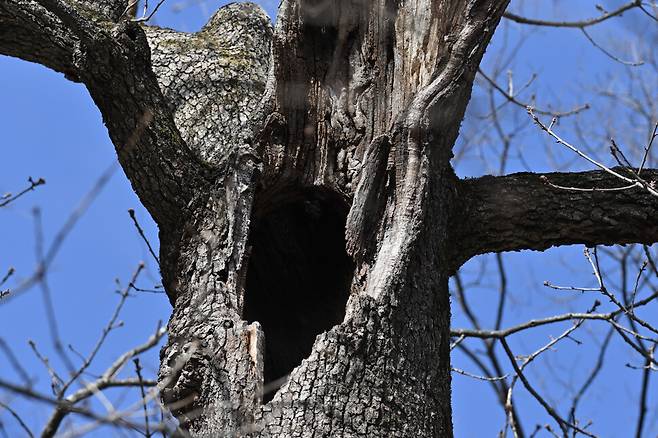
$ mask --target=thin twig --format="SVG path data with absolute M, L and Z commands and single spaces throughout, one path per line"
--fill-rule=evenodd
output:
M 625 185 L 625 186 L 609 188 L 596 188 L 598 187 L 587 188 L 564 186 L 558 185 L 551 182 L 548 179 L 545 175 L 540 176 L 540 178 L 544 183 L 553 188 L 561 190 L 583 192 L 606 192 L 625 191 L 630 189 L 637 188 L 637 184 Z
M 655 16 L 648 11 L 647 11 L 643 5 L 640 5 L 639 7 L 642 12 L 655 21 L 658 22 L 658 17 Z
M 454 367 L 450 367 L 452 371 L 467 377 L 473 378 L 478 380 L 487 381 L 497 381 L 506 379 L 509 375 L 497 376 L 491 377 L 478 375 L 471 373 L 459 368 Z
M 498 271 L 500 284 L 499 285 L 499 297 L 496 315 L 495 326 L 494 326 L 496 330 L 500 329 L 502 322 L 503 318 L 504 306 L 506 302 L 507 290 L 507 279 L 503 262 L 502 253 L 496 253 L 495 255 Z
M 127 361 L 141 353 L 150 349 L 159 343 L 160 339 L 165 335 L 166 331 L 158 325 L 156 332 L 143 344 L 128 351 L 115 360 L 101 377 L 90 383 L 63 399 L 59 399 L 55 409 L 42 432 L 42 438 L 49 438 L 54 436 L 65 416 L 72 412 L 76 413 L 75 405 L 81 401 L 106 388 L 123 386 L 124 387 L 154 386 L 156 382 L 139 379 L 130 379 L 116 380 L 115 376 L 123 367 Z M 114 421 L 122 417 L 112 414 L 107 418 L 103 417 L 102 425 Z
M 580 29 L 585 36 L 594 47 L 598 49 L 607 56 L 611 59 L 624 65 L 629 66 L 640 66 L 644 64 L 644 61 L 640 60 L 641 61 L 627 61 L 623 60 L 611 53 L 607 50 L 597 43 L 593 39 L 586 30 L 584 27 Z
M 143 17 L 137 19 L 133 19 L 132 21 L 140 23 L 141 22 L 146 22 L 150 20 L 158 10 L 165 0 L 160 0 L 156 6 L 151 13 L 147 16 L 144 15 Z M 145 1 L 144 14 L 146 14 L 147 7 L 147 3 Z
M 510 102 L 525 109 L 530 105 L 528 103 L 522 102 L 514 95 L 511 93 L 512 89 L 510 91 L 506 91 L 480 69 L 478 69 L 478 73 L 495 89 Z M 556 111 L 544 110 L 536 108 L 534 109 L 536 113 L 554 117 L 565 117 L 576 114 L 589 109 L 590 108 L 589 104 L 585 104 L 566 111 Z
M 140 358 L 136 357 L 132 360 L 135 366 L 135 370 L 140 383 L 140 391 L 142 399 L 146 399 L 146 393 L 145 395 L 144 385 L 142 384 L 143 380 L 141 372 L 141 368 L 139 359 Z M 150 438 L 151 434 L 149 426 L 149 418 L 147 406 L 147 403 L 144 403 L 143 406 L 145 426 L 145 437 Z
M 101 335 L 97 341 L 91 352 L 85 361 L 69 379 L 60 392 L 59 396 L 60 398 L 64 396 L 66 391 L 70 386 L 92 363 L 96 355 L 104 343 L 110 333 L 116 326 L 115 324 L 124 305 L 129 293 L 129 285 L 120 294 L 120 298 L 108 322 L 101 332 Z M 141 272 L 144 268 L 144 264 L 140 263 L 133 274 L 129 283 L 130 284 L 136 281 Z
M 55 309 L 50 288 L 47 279 L 47 271 L 36 268 L 43 273 L 38 276 L 38 282 L 41 290 L 51 341 L 55 351 L 66 367 L 71 374 L 75 368 L 62 345 Z M 34 208 L 33 212 L 35 228 L 35 254 L 37 262 L 37 266 L 41 267 L 44 266 L 43 239 L 43 226 L 41 212 L 39 208 Z
M 549 288 L 562 291 L 568 291 L 591 292 L 598 292 L 601 290 L 598 288 L 579 287 L 571 286 L 561 286 L 555 285 L 551 283 L 548 281 L 544 281 L 543 285 Z
M 77 222 L 88 209 L 92 203 L 98 196 L 109 180 L 116 171 L 118 167 L 117 162 L 113 162 L 101 175 L 89 191 L 83 198 L 54 237 L 50 246 L 43 257 L 43 263 L 38 266 L 33 274 L 14 289 L 12 294 L 5 298 L 2 302 L 6 304 L 21 293 L 27 290 L 37 283 L 44 274 L 58 253 L 67 237 L 73 229 Z
M 33 351 L 37 357 L 42 363 L 46 369 L 51 378 L 51 387 L 53 394 L 57 394 L 61 385 L 63 385 L 64 381 L 53 368 L 50 364 L 49 359 L 41 354 L 37 348 L 35 342 L 31 340 L 28 340 L 28 343 Z
M 137 430 L 141 429 L 140 425 L 131 423 L 124 418 L 115 418 L 99 415 L 87 409 L 81 408 L 56 399 L 36 391 L 31 388 L 17 385 L 13 383 L 0 379 L 0 387 L 33 400 L 39 401 L 56 407 L 59 409 L 64 409 L 68 412 L 78 414 L 97 421 L 103 424 L 115 425 L 119 423 L 126 427 Z M 137 386 L 139 383 L 136 378 L 131 381 L 126 381 L 119 384 L 118 380 L 104 387 L 110 387 L 114 386 L 118 387 L 133 386 Z M 41 436 L 44 437 L 43 433 Z
M 6 410 L 14 417 L 21 427 L 26 433 L 30 438 L 31 438 L 35 437 L 27 425 L 23 420 L 18 414 L 17 412 L 1 401 L 0 402 L 0 407 L 5 409 Z
M 1 280 L 0 278 L 0 286 L 2 286 L 15 272 L 15 268 L 11 267 L 10 267 L 4 277 L 3 276 Z
M 647 402 L 649 383 L 650 378 L 652 369 L 651 366 L 651 361 L 648 357 L 645 360 L 645 369 L 643 370 L 640 397 L 640 402 L 638 408 L 638 418 L 636 428 L 636 438 L 642 438 L 642 433 L 644 428 L 644 424 L 647 411 Z
M 643 170 L 648 158 L 651 149 L 653 145 L 654 141 L 658 135 L 658 122 L 656 122 L 652 131 L 648 145 L 644 148 L 644 152 L 642 160 L 637 173 L 641 174 L 642 170 Z
M 531 385 L 523 373 L 522 368 L 526 366 L 530 361 L 549 348 L 560 340 L 566 337 L 581 325 L 577 322 L 574 326 L 569 329 L 560 336 L 556 338 L 544 347 L 525 359 L 523 366 L 519 367 L 513 354 L 504 338 L 500 338 L 500 342 L 510 361 L 518 377 L 525 387 L 542 406 L 551 417 L 555 420 L 562 430 L 565 436 L 569 427 L 589 437 L 596 437 L 576 425 L 569 422 L 561 418 L 557 412 L 551 407 Z
M 27 372 L 21 363 L 9 347 L 4 339 L 0 337 L 0 348 L 4 353 L 12 367 L 20 377 L 23 382 L 28 386 L 32 384 L 33 380 L 29 376 Z
M 658 192 L 647 182 L 635 176 L 635 178 L 631 178 L 624 176 L 605 165 L 595 160 L 583 152 L 579 149 L 563 139 L 552 130 L 555 118 L 549 126 L 547 126 L 534 114 L 533 109 L 529 107 L 528 112 L 531 117 L 538 126 L 552 137 L 559 143 L 570 149 L 578 155 L 602 170 L 619 179 L 624 181 L 628 184 L 643 188 L 652 195 L 658 197 Z
M 156 294 L 164 294 L 165 292 L 163 289 L 146 289 L 138 287 L 131 283 L 130 287 L 137 292 L 149 293 Z M 156 285 L 156 288 L 160 287 L 162 286 Z
M 634 285 L 631 297 L 630 302 L 633 303 L 635 302 L 638 289 L 640 280 L 648 264 L 648 261 L 645 260 L 638 271 Z M 630 307 L 630 312 L 634 312 L 634 307 Z
M 596 246 L 593 251 L 593 259 L 588 248 L 584 249 L 584 254 L 592 266 L 594 274 L 599 284 L 602 294 L 606 296 L 612 303 L 618 307 L 620 313 L 624 314 L 631 320 L 639 324 L 648 330 L 658 335 L 658 329 L 642 319 L 636 316 L 633 312 L 629 311 L 628 307 L 622 303 L 611 293 L 608 290 L 604 284 L 601 274 L 598 257 Z M 630 307 L 634 306 L 631 302 Z
M 139 234 L 143 240 L 146 244 L 150 253 L 156 262 L 160 269 L 160 262 L 145 234 L 139 223 L 136 218 L 134 209 L 130 208 L 132 209 L 128 209 L 128 213 L 132 220 Z
M 0 208 L 5 206 L 16 200 L 27 193 L 34 190 L 37 187 L 46 183 L 45 179 L 41 178 L 35 180 L 30 176 L 27 181 L 31 184 L 27 188 L 15 195 L 10 194 L 6 194 L 0 197 L 1 202 L 0 203 Z
M 574 397 L 572 403 L 569 413 L 570 421 L 575 424 L 577 423 L 576 414 L 577 406 L 580 400 L 599 374 L 604 364 L 604 358 L 611 340 L 613 332 L 613 328 L 611 327 L 605 337 L 595 364 L 589 375 Z

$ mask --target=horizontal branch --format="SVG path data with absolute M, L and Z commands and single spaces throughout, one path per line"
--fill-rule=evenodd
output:
M 530 173 L 520 173 L 497 177 L 489 176 L 463 180 L 460 184 L 460 196 L 464 203 L 464 211 L 455 227 L 457 234 L 455 238 L 457 248 L 456 263 L 461 263 L 476 255 L 491 252 L 527 250 L 543 250 L 555 246 L 572 244 L 601 245 L 636 243 L 650 244 L 658 241 L 658 201 L 645 190 L 635 186 L 624 188 L 627 184 L 607 172 L 599 171 L 589 172 L 536 174 Z M 643 175 L 649 183 L 658 180 L 658 170 L 644 170 Z M 624 168 L 615 170 L 624 174 Z
M 515 22 L 528 25 L 552 27 L 559 27 L 582 28 L 598 24 L 611 18 L 621 15 L 628 10 L 642 6 L 641 0 L 633 0 L 610 12 L 605 12 L 598 17 L 575 21 L 554 21 L 538 19 L 534 19 L 521 16 L 508 12 L 504 13 L 504 17 Z

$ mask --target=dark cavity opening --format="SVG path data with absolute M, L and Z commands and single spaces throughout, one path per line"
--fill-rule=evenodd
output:
M 348 209 L 344 201 L 327 192 L 314 190 L 269 199 L 267 208 L 255 211 L 249 241 L 251 248 L 246 282 L 244 318 L 250 322 L 259 321 L 265 333 L 264 402 L 271 400 L 280 382 L 309 355 L 316 336 L 342 321 L 353 274 L 353 264 L 345 249 L 345 225 Z

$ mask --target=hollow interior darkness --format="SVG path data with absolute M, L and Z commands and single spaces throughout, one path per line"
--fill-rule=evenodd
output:
M 345 225 L 347 208 L 341 201 L 324 192 L 308 192 L 287 199 L 265 213 L 255 217 L 252 226 L 250 240 L 251 251 L 246 281 L 244 318 L 249 321 L 258 321 L 262 325 L 266 338 L 264 376 L 265 385 L 286 376 L 309 355 L 316 336 L 342 321 L 353 272 L 353 264 L 345 249 Z M 272 398 L 274 391 L 264 394 L 265 402 Z

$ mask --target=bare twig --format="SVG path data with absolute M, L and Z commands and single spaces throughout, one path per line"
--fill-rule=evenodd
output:
M 567 291 L 590 292 L 598 292 L 601 290 L 598 288 L 581 287 L 569 286 L 561 286 L 555 285 L 551 283 L 548 281 L 544 281 L 543 285 L 552 289 L 563 291 Z
M 55 409 L 42 432 L 42 438 L 48 438 L 54 436 L 62 421 L 68 413 L 80 413 L 73 409 L 76 404 L 99 391 L 109 387 L 126 386 L 138 387 L 145 386 L 154 386 L 156 382 L 139 379 L 127 379 L 119 380 L 115 379 L 116 374 L 121 370 L 128 360 L 154 347 L 167 332 L 158 325 L 156 332 L 143 344 L 130 350 L 122 355 L 105 371 L 101 377 L 92 382 L 70 395 L 63 399 L 59 399 Z M 108 421 L 113 422 L 122 417 L 120 416 L 112 415 L 107 418 L 103 417 L 103 421 Z
M 651 149 L 653 145 L 654 141 L 658 135 L 658 122 L 656 122 L 654 126 L 653 130 L 650 136 L 650 139 L 647 145 L 644 149 L 643 157 L 640 165 L 638 169 L 638 175 L 640 175 L 645 166 Z
M 502 367 L 496 353 L 494 344 L 490 339 L 482 338 L 487 357 L 494 371 L 492 371 L 472 352 L 461 343 L 455 343 L 459 350 L 463 352 L 478 366 L 485 376 L 491 378 L 504 375 Z M 515 407 L 507 402 L 508 385 L 505 380 L 495 380 L 489 380 L 491 386 L 498 398 L 499 402 L 511 419 L 513 429 L 518 437 L 524 437 L 523 429 L 517 412 Z M 480 332 L 481 326 L 477 318 L 471 309 L 466 299 L 466 291 L 459 275 L 455 275 L 455 283 L 457 287 L 457 298 L 468 319 L 476 330 Z M 450 336 L 461 338 L 461 334 L 452 331 Z M 484 270 L 479 273 L 484 276 Z M 468 334 L 464 334 L 464 338 L 468 337 Z
M 521 381 L 526 389 L 542 406 L 551 417 L 555 420 L 562 430 L 565 436 L 570 428 L 590 437 L 594 436 L 576 425 L 569 422 L 560 417 L 558 413 L 551 407 L 529 382 L 523 373 L 522 368 L 529 364 L 537 356 L 548 349 L 561 340 L 565 338 L 579 326 L 583 320 L 575 324 L 561 335 L 550 342 L 545 346 L 531 355 L 527 357 L 521 367 L 516 363 L 516 359 L 505 339 L 501 337 L 500 342 L 512 365 L 516 373 L 516 375 Z
M 15 419 L 21 427 L 26 433 L 30 438 L 31 438 L 35 437 L 27 425 L 24 421 L 18 414 L 18 413 L 6 404 L 1 401 L 0 402 L 0 408 L 2 408 L 8 411 Z
M 57 394 L 60 388 L 64 383 L 63 379 L 62 379 L 50 364 L 49 359 L 41 354 L 38 349 L 34 341 L 30 340 L 29 339 L 28 343 L 33 351 L 37 357 L 42 363 L 46 369 L 51 378 L 51 387 L 53 394 Z
M 624 191 L 632 189 L 638 186 L 635 184 L 627 185 L 619 187 L 605 188 L 600 188 L 596 187 L 588 188 L 574 187 L 557 185 L 548 180 L 548 178 L 544 175 L 540 176 L 540 178 L 544 183 L 553 188 L 561 190 L 573 191 L 584 192 L 607 192 Z
M 30 176 L 27 181 L 31 184 L 27 188 L 15 195 L 13 195 L 10 193 L 4 195 L 0 197 L 0 208 L 5 206 L 16 200 L 27 193 L 34 190 L 37 187 L 46 183 L 45 179 L 39 178 L 35 180 Z
M 78 221 L 87 210 L 103 189 L 118 167 L 117 162 L 113 162 L 101 175 L 89 191 L 83 198 L 76 208 L 67 219 L 63 226 L 59 230 L 53 239 L 51 244 L 43 257 L 43 261 L 37 267 L 34 273 L 13 290 L 13 293 L 0 302 L 7 303 L 20 294 L 38 283 L 58 253 L 66 239 Z
M 503 262 L 502 253 L 496 253 L 495 256 L 498 270 L 499 278 L 499 297 L 496 315 L 495 326 L 496 330 L 500 329 L 502 323 L 503 317 L 504 306 L 506 302 L 507 290 L 507 278 Z
M 599 264 L 597 248 L 594 248 L 593 253 L 593 259 L 590 253 L 589 248 L 585 248 L 584 253 L 593 268 L 593 272 L 596 277 L 600 287 L 601 293 L 607 297 L 612 303 L 618 307 L 618 312 L 626 315 L 629 319 L 637 323 L 652 332 L 658 335 L 658 329 L 654 327 L 649 323 L 638 317 L 633 312 L 629 311 L 629 307 L 632 308 L 636 306 L 631 302 L 628 307 L 620 302 L 612 293 L 610 293 L 604 284 Z
M 513 88 L 508 86 L 508 90 L 505 90 L 479 68 L 478 73 L 496 90 L 511 103 L 525 109 L 529 106 L 533 106 L 528 103 L 518 100 L 517 95 L 512 94 Z M 534 108 L 534 111 L 539 114 L 555 117 L 565 117 L 579 113 L 590 108 L 589 104 L 585 104 L 566 111 L 553 111 L 542 109 Z
M 8 281 L 9 278 L 15 273 L 15 269 L 12 267 L 10 267 L 4 277 L 3 276 L 1 280 L 0 278 L 0 286 L 1 286 Z
M 156 285 L 154 289 L 147 289 L 138 287 L 133 284 L 129 285 L 134 291 L 139 292 L 157 294 L 164 294 L 165 292 L 161 287 L 160 285 Z
M 126 418 L 112 418 L 94 413 L 93 411 L 69 404 L 65 401 L 58 400 L 41 393 L 31 388 L 18 385 L 0 379 L 0 387 L 30 399 L 48 404 L 54 406 L 58 409 L 62 409 L 68 412 L 78 414 L 88 418 L 94 419 L 102 424 L 108 424 L 113 425 L 120 424 L 131 429 L 140 430 L 140 425 L 131 423 Z M 137 379 L 122 381 L 115 381 L 103 387 L 121 387 L 132 386 L 134 387 L 139 385 Z M 144 382 L 145 386 L 148 383 Z
M 658 197 L 658 191 L 655 190 L 650 183 L 640 178 L 635 174 L 633 178 L 622 175 L 609 167 L 592 158 L 573 145 L 563 139 L 553 131 L 552 126 L 554 125 L 555 119 L 547 126 L 535 115 L 532 108 L 528 108 L 528 112 L 531 117 L 538 126 L 556 140 L 556 141 L 574 152 L 582 158 L 609 174 L 629 184 L 629 187 L 619 188 L 614 188 L 615 190 L 626 189 L 633 187 L 637 187 L 642 188 L 652 195 Z M 585 189 L 589 191 L 593 189 Z M 600 191 L 604 189 L 596 189 Z
M 509 375 L 497 376 L 491 377 L 478 375 L 471 373 L 459 368 L 454 367 L 450 367 L 452 371 L 467 377 L 473 378 L 478 380 L 489 381 L 497 381 L 506 379 Z
M 644 6 L 645 5 L 640 5 L 639 7 L 641 11 L 645 14 L 650 18 L 657 22 L 658 22 L 658 17 L 649 12 Z M 654 4 L 653 3 L 655 9 L 655 2 Z
M 642 373 L 642 379 L 640 395 L 640 402 L 638 408 L 638 419 L 636 425 L 636 438 L 642 438 L 647 409 L 647 403 L 649 383 L 652 369 L 651 359 L 653 356 L 653 347 L 651 350 L 651 358 L 648 357 L 645 360 L 645 368 Z
M 594 40 L 589 34 L 584 27 L 580 28 L 580 29 L 585 36 L 588 40 L 594 47 L 598 49 L 608 57 L 613 60 L 624 65 L 629 66 L 639 66 L 644 64 L 644 61 L 626 61 L 614 55 L 597 43 Z
M 88 357 L 78 369 L 71 376 L 62 388 L 59 394 L 60 398 L 64 396 L 66 391 L 91 364 L 95 357 L 107 338 L 109 334 L 116 326 L 116 322 L 129 294 L 129 285 L 124 290 L 120 292 L 120 298 L 108 322 L 102 331 L 100 336 Z M 129 283 L 130 284 L 134 283 L 137 279 L 139 275 L 144 268 L 144 264 L 140 263 L 133 274 Z
M 128 209 L 128 213 L 132 220 L 140 236 L 146 244 L 151 255 L 154 259 L 160 268 L 160 263 L 159 259 L 155 253 L 150 243 L 146 237 L 144 232 L 136 218 L 134 209 L 130 208 L 132 209 Z
M 527 329 L 560 322 L 585 319 L 590 320 L 601 320 L 608 321 L 614 318 L 613 313 L 565 313 L 567 314 L 555 315 L 550 317 L 539 319 L 534 319 L 506 329 L 498 330 L 483 330 L 461 329 L 455 329 L 451 330 L 451 336 L 460 336 L 487 339 L 502 339 L 519 332 L 527 330 Z
M 28 373 L 9 347 L 4 339 L 0 337 L 0 350 L 2 350 L 12 367 L 19 376 L 25 385 L 31 385 L 34 380 L 29 377 Z
M 142 384 L 143 380 L 141 372 L 142 370 L 139 359 L 138 357 L 134 357 L 133 361 L 138 379 L 140 383 L 140 391 L 142 399 L 146 399 L 146 393 L 145 395 L 144 385 Z M 147 403 L 144 403 L 143 405 L 145 428 L 145 437 L 148 438 L 152 436 L 150 431 L 149 424 L 149 416 L 147 407 Z
M 51 291 L 47 279 L 47 272 L 45 271 L 37 278 L 42 292 L 42 296 L 52 344 L 57 354 L 67 368 L 69 372 L 73 372 L 74 367 L 62 345 L 55 309 L 53 304 Z M 39 208 L 34 208 L 33 212 L 35 227 L 35 249 L 37 266 L 44 266 L 43 240 L 43 229 L 41 212 Z
M 576 412 L 578 404 L 585 393 L 590 387 L 601 370 L 604 363 L 604 358 L 611 340 L 613 332 L 613 327 L 608 332 L 602 344 L 595 364 L 589 375 L 574 397 L 572 403 L 569 413 L 569 418 L 572 423 L 577 424 Z
M 151 12 L 149 15 L 147 15 L 148 3 L 149 2 L 145 1 L 144 6 L 144 12 L 142 17 L 133 19 L 132 21 L 137 22 L 146 22 L 150 20 L 158 10 L 160 7 L 165 1 L 166 0 L 159 0 L 159 1 L 156 6 Z

